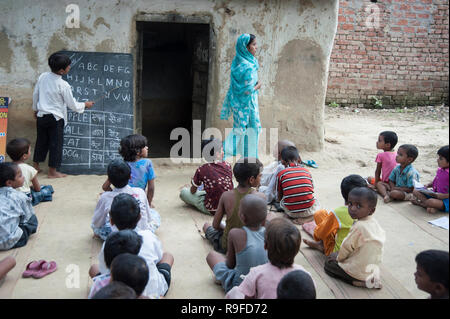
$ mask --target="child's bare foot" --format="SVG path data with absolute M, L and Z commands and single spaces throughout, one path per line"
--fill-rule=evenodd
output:
M 48 178 L 62 178 L 67 177 L 67 175 L 59 172 L 50 173 L 49 171 Z
M 311 221 L 303 224 L 302 227 L 305 231 L 307 233 L 311 236 L 313 237 L 315 226 L 316 228 L 316 224 L 315 221 Z
M 392 200 L 389 195 L 386 195 L 384 198 L 384 203 L 388 203 L 392 201 Z
M 357 287 L 370 288 L 380 289 L 383 287 L 380 281 L 375 281 L 372 277 L 372 280 L 368 283 L 364 281 L 362 281 L 356 280 L 352 282 L 352 285 Z
M 303 239 L 303 242 L 310 247 L 314 249 L 318 250 L 322 252 L 324 252 L 324 249 L 323 244 L 320 240 L 320 242 L 312 241 L 305 239 Z
M 438 211 L 434 208 L 427 208 L 427 213 L 432 214 L 434 214 Z

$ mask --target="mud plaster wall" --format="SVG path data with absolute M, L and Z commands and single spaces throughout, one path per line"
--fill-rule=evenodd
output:
M 327 84 L 328 65 L 337 25 L 338 0 L 282 0 L 214 1 L 210 0 L 148 1 L 141 0 L 129 1 L 116 0 L 103 2 L 84 0 L 77 1 L 80 11 L 80 28 L 67 28 L 65 24 L 67 16 L 66 6 L 73 1 L 44 0 L 39 2 L 28 0 L 3 0 L 0 27 L 0 95 L 13 97 L 14 102 L 9 111 L 8 140 L 20 136 L 29 138 L 35 144 L 35 125 L 31 108 L 33 88 L 40 73 L 48 71 L 47 58 L 53 52 L 64 49 L 68 50 L 129 53 L 136 54 L 136 40 L 135 16 L 147 13 L 211 16 L 215 47 L 215 54 L 209 58 L 213 65 L 209 80 L 207 125 L 221 129 L 232 126 L 232 121 L 219 121 L 220 108 L 229 86 L 230 67 L 235 51 L 235 42 L 240 33 L 252 33 L 257 36 L 259 48 L 258 57 L 260 64 L 259 78 L 263 85 L 259 96 L 261 121 L 264 128 L 279 127 L 279 138 L 290 138 L 302 149 L 312 151 L 321 149 L 323 144 L 323 109 Z M 265 141 L 261 141 L 260 148 L 264 149 Z

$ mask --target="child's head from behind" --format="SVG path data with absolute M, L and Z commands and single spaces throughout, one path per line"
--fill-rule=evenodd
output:
M 392 131 L 384 131 L 379 134 L 378 140 L 376 144 L 377 149 L 381 149 L 385 151 L 392 151 L 395 147 L 398 141 L 398 137 L 396 133 Z
M 261 226 L 264 222 L 267 216 L 267 204 L 265 200 L 261 197 L 253 194 L 247 194 L 240 202 L 239 215 L 242 221 L 246 226 L 251 227 L 256 227 Z
M 48 63 L 50 68 L 53 73 L 56 73 L 62 75 L 66 74 L 70 70 L 69 65 L 70 67 L 71 62 L 70 58 L 66 55 L 62 53 L 56 52 L 51 55 L 48 59 Z
M 143 158 L 148 156 L 148 152 L 147 139 L 146 137 L 138 134 L 135 134 L 124 137 L 120 142 L 119 154 L 122 156 L 125 161 L 130 162 L 134 162 L 139 158 Z
M 122 160 L 118 159 L 117 159 L 110 162 L 107 169 L 108 180 L 117 188 L 121 188 L 125 187 L 128 183 L 131 176 L 131 170 L 128 164 Z
M 348 202 L 348 196 L 350 192 L 353 188 L 360 187 L 367 187 L 367 183 L 365 179 L 359 175 L 355 174 L 353 174 L 346 177 L 342 180 L 340 188 L 341 188 L 341 193 L 344 199 L 346 206 Z
M 286 146 L 281 152 L 281 157 L 283 165 L 287 166 L 288 165 L 291 163 L 297 163 L 295 164 L 301 163 L 301 158 L 299 154 L 298 149 L 294 146 Z
M 127 253 L 123 253 L 115 257 L 111 265 L 111 277 L 113 282 L 121 282 L 127 285 L 132 288 L 135 292 L 137 296 L 140 296 L 144 290 L 148 282 L 149 278 L 149 269 L 146 262 L 142 257 L 135 255 Z
M 259 186 L 261 178 L 263 165 L 257 158 L 243 158 L 236 162 L 233 168 L 233 174 L 240 186 L 247 186 L 254 187 Z
M 23 161 L 29 158 L 30 154 L 30 148 L 31 144 L 29 140 L 25 138 L 18 138 L 12 140 L 7 144 L 6 151 L 10 158 L 15 162 L 19 161 Z
M 18 188 L 22 186 L 23 186 L 24 182 L 24 176 L 23 176 L 20 168 L 17 164 L 8 162 L 4 163 L 0 163 L 0 187 L 5 187 L 5 186 L 14 188 Z
M 278 140 L 276 151 L 276 157 L 274 153 L 274 157 L 275 157 L 280 161 L 282 160 L 281 153 L 285 147 L 291 146 L 295 147 L 295 144 L 292 142 L 288 140 L 280 140 L 279 142 Z
M 277 299 L 316 299 L 316 292 L 314 283 L 310 275 L 304 271 L 300 270 L 295 270 L 290 272 L 283 276 L 277 287 Z
M 100 289 L 91 299 L 136 299 L 137 297 L 136 292 L 130 287 L 123 283 L 119 281 L 111 281 L 108 285 Z
M 114 197 L 111 206 L 110 212 L 111 224 L 116 226 L 119 230 L 128 229 L 135 229 L 141 217 L 140 211 L 140 207 L 138 202 L 131 194 L 121 193 Z
M 418 254 L 415 259 L 417 266 L 415 275 L 415 279 L 418 289 L 426 292 L 430 294 L 432 298 L 448 298 L 449 282 L 449 252 L 438 250 L 427 250 Z
M 437 153 L 439 157 L 438 160 L 438 166 L 441 168 L 448 168 L 449 166 L 449 145 L 447 145 L 440 148 Z
M 396 158 L 396 162 L 404 166 L 408 165 L 415 161 L 415 160 L 418 156 L 418 149 L 414 145 L 408 144 L 402 144 L 398 149 Z
M 367 187 L 358 187 L 351 190 L 349 194 L 348 201 L 348 211 L 350 216 L 354 219 L 361 219 L 373 214 L 375 211 L 377 203 L 377 195 L 374 191 Z
M 104 249 L 104 258 L 106 266 L 110 268 L 111 264 L 115 257 L 123 253 L 128 253 L 136 255 L 138 254 L 141 248 L 142 244 L 142 237 L 133 230 L 127 229 L 116 232 L 111 233 L 107 238 L 105 242 Z
M 289 220 L 279 216 L 278 218 L 272 219 L 266 227 L 265 238 L 265 247 L 268 253 L 268 258 L 271 264 L 279 268 L 287 268 L 292 266 L 295 257 L 299 251 L 301 243 L 301 234 L 297 227 Z
M 207 140 L 202 140 L 201 145 L 202 157 L 208 162 L 213 162 L 216 160 L 223 160 L 224 153 L 223 149 L 223 145 L 221 141 L 217 139 L 211 138 Z

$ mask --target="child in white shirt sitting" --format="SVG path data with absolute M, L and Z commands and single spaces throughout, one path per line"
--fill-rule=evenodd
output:
M 108 215 L 114 198 L 121 193 L 126 193 L 132 195 L 138 202 L 140 207 L 141 217 L 137 227 L 140 230 L 148 230 L 155 232 L 160 225 L 160 217 L 157 211 L 150 208 L 145 191 L 140 188 L 134 187 L 130 187 L 128 183 L 131 174 L 131 170 L 127 163 L 120 159 L 112 161 L 108 166 L 107 171 L 109 182 L 116 188 L 109 192 L 105 192 L 101 195 L 94 212 L 91 226 L 95 235 L 105 240 L 109 234 L 117 229 L 110 224 Z

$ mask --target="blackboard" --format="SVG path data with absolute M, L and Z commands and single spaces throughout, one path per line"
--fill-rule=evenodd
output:
M 64 140 L 61 172 L 69 174 L 105 174 L 107 166 L 112 159 L 121 158 L 118 152 L 120 140 L 124 137 L 133 133 L 134 122 L 133 107 L 133 59 L 131 54 L 63 51 L 61 52 L 69 56 L 72 62 L 70 72 L 62 78 L 71 85 L 74 98 L 79 102 L 94 101 L 95 105 L 91 109 L 87 109 L 82 113 L 77 113 L 68 109 L 68 122 L 64 129 Z

